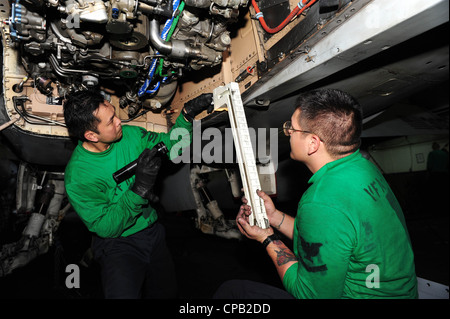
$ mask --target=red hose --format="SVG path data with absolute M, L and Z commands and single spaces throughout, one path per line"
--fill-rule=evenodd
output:
M 274 28 L 272 28 L 268 27 L 257 4 L 255 0 L 252 0 L 252 5 L 254 8 L 256 12 L 256 14 L 261 13 L 261 16 L 257 17 L 261 25 L 266 32 L 271 33 L 271 34 L 276 33 L 283 29 L 294 17 L 299 15 L 307 8 L 314 4 L 317 0 L 301 0 L 304 5 L 301 9 L 297 5 L 281 24 Z M 304 4 L 308 2 L 306 5 Z

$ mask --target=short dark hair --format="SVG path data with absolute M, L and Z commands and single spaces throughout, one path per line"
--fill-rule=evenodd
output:
M 301 111 L 299 122 L 302 129 L 313 132 L 320 137 L 331 156 L 339 156 L 354 152 L 360 147 L 361 143 L 362 121 L 362 111 L 360 105 L 356 99 L 349 94 L 340 90 L 334 89 L 317 89 L 301 94 L 296 101 L 296 110 L 298 107 Z
M 100 104 L 104 102 L 105 98 L 98 92 L 90 90 L 82 90 L 70 94 L 64 103 L 64 116 L 66 125 L 70 135 L 82 141 L 86 141 L 84 136 L 85 132 L 89 130 L 98 133 L 97 126 L 100 121 L 93 113 L 99 108 Z
M 439 150 L 440 149 L 440 145 L 436 142 L 433 142 L 432 147 L 433 150 Z

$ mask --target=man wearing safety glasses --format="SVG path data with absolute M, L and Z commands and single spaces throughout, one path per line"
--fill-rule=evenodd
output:
M 360 106 L 354 98 L 342 91 L 331 89 L 322 89 L 301 94 L 296 103 L 296 108 L 290 120 L 283 124 L 284 133 L 290 137 L 290 157 L 305 164 L 313 174 L 309 181 L 310 186 L 301 198 L 295 218 L 278 210 L 269 196 L 260 190 L 256 193 L 263 199 L 271 227 L 266 229 L 250 225 L 248 220 L 251 210 L 245 198 L 236 219 L 240 231 L 246 236 L 261 243 L 274 263 L 286 291 L 255 282 L 234 280 L 224 283 L 216 293 L 215 298 L 413 298 L 418 297 L 413 253 L 402 210 L 390 187 L 376 166 L 362 156 L 359 149 L 361 143 L 362 115 Z M 276 234 L 273 228 L 293 241 L 292 252 Z

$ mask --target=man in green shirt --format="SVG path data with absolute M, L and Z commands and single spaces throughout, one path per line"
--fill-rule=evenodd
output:
M 362 114 L 359 104 L 353 97 L 339 90 L 324 89 L 308 92 L 300 96 L 296 103 L 296 109 L 291 118 L 283 126 L 285 134 L 290 137 L 291 158 L 304 163 L 313 174 L 309 182 L 310 186 L 300 200 L 295 218 L 277 210 L 270 197 L 261 191 L 256 192 L 264 201 L 271 227 L 264 229 L 249 224 L 248 219 L 251 209 L 245 198 L 237 216 L 239 230 L 249 238 L 261 242 L 274 263 L 286 291 L 257 283 L 237 281 L 225 282 L 214 297 L 260 298 L 418 298 L 413 253 L 401 208 L 388 184 L 378 169 L 359 152 L 362 123 Z M 293 241 L 293 252 L 275 235 L 272 226 Z
M 95 258 L 100 262 L 103 290 L 105 298 L 171 298 L 176 296 L 176 286 L 173 263 L 165 242 L 165 235 L 163 226 L 157 223 L 157 214 L 151 203 L 152 191 L 161 162 L 153 146 L 162 141 L 169 150 L 169 158 L 174 159 L 181 151 L 181 146 L 188 146 L 192 138 L 192 123 L 195 116 L 204 110 L 212 111 L 212 94 L 204 94 L 186 103 L 175 124 L 168 133 L 154 133 L 137 126 L 123 125 L 115 112 L 115 107 L 111 104 L 99 93 L 91 91 L 79 91 L 69 96 L 64 105 L 64 115 L 69 134 L 79 140 L 65 171 L 65 186 L 70 203 L 87 227 L 94 234 L 92 247 Z M 138 162 L 135 175 L 117 185 L 113 178 L 113 173 L 138 158 Z

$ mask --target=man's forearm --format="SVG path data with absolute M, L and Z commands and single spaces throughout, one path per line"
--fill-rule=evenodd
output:
M 294 264 L 298 262 L 294 254 L 281 240 L 277 239 L 268 244 L 266 248 L 267 251 L 274 264 L 281 279 L 282 280 L 288 268 L 289 268 Z
M 278 214 L 274 215 L 277 217 L 272 217 L 270 221 L 271 226 L 278 230 L 280 232 L 292 241 L 293 235 L 294 224 L 295 218 L 284 213 L 278 210 L 277 211 Z

